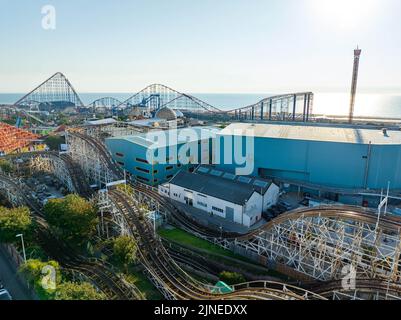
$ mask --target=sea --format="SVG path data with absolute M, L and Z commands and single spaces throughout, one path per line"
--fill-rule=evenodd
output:
M 397 94 L 389 94 L 361 93 L 357 95 L 355 107 L 355 116 L 360 117 L 395 118 L 401 118 L 401 93 Z M 206 93 L 194 93 L 192 95 L 222 110 L 231 110 L 237 108 L 244 107 L 258 102 L 264 98 L 274 95 L 274 93 L 248 94 Z M 344 92 L 319 92 L 314 95 L 313 114 L 317 115 L 336 116 L 345 116 L 348 114 L 350 95 Z M 79 93 L 84 104 L 89 104 L 96 99 L 108 96 L 113 97 L 121 101 L 128 98 L 133 94 L 127 93 Z M 23 96 L 23 94 L 13 93 L 0 93 L 0 104 L 11 104 L 15 102 Z

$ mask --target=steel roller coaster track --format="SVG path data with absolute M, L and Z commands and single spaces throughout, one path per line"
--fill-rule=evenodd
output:
M 212 105 L 192 95 L 183 93 L 161 84 L 154 84 L 150 85 L 133 95 L 123 102 L 111 97 L 104 97 L 96 100 L 85 107 L 81 99 L 69 80 L 62 73 L 57 72 L 14 103 L 11 107 L 18 108 L 22 107 L 31 111 L 39 111 L 41 105 L 53 105 L 57 107 L 59 105 L 69 105 L 78 108 L 85 108 L 89 109 L 104 108 L 127 111 L 129 112 L 132 108 L 139 107 L 146 108 L 152 111 L 156 111 L 161 108 L 166 107 L 183 111 L 187 111 L 189 114 L 206 115 L 229 119 L 244 120 L 297 120 L 308 121 L 312 115 L 313 101 L 314 96 L 312 92 L 304 92 L 276 95 L 264 99 L 252 105 L 230 110 L 223 110 Z M 42 123 L 42 120 L 28 113 L 25 114 Z

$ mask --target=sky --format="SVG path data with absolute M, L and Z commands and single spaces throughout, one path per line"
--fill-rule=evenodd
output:
M 200 93 L 244 93 L 349 90 L 352 72 L 353 51 L 358 44 L 362 51 L 359 84 L 360 90 L 401 92 L 401 1 L 396 0 L 85 0 L 0 0 L 0 92 L 26 92 L 56 72 L 63 72 L 79 92 L 135 92 L 152 83 L 162 83 L 183 92 Z M 49 16 L 41 12 L 44 5 L 52 5 L 55 9 L 55 29 L 44 29 L 41 22 Z

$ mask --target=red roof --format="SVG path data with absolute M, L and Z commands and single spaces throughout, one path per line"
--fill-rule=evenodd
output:
M 25 130 L 19 129 L 13 126 L 0 122 L 0 152 L 5 154 L 13 152 L 18 150 L 29 145 L 31 141 L 39 138 L 39 135 L 37 135 Z

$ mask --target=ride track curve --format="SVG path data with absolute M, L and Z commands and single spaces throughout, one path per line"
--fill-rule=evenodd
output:
M 228 242 L 247 241 L 256 237 L 261 233 L 280 225 L 280 223 L 294 219 L 305 218 L 309 218 L 318 219 L 322 218 L 335 219 L 341 218 L 351 220 L 357 223 L 368 223 L 373 224 L 378 220 L 373 211 L 357 207 L 347 206 L 339 207 L 325 207 L 300 209 L 289 212 L 271 221 L 265 226 L 246 235 L 223 234 L 224 241 Z M 192 221 L 183 213 L 176 209 L 172 203 L 158 194 L 157 191 L 150 187 L 142 184 L 133 184 L 134 189 L 143 193 L 161 204 L 170 214 L 170 215 L 184 230 L 189 231 L 205 239 L 216 242 L 222 239 L 222 235 L 199 225 Z M 401 223 L 399 220 L 387 217 L 383 217 L 380 221 L 379 226 L 383 229 L 392 232 L 399 232 L 401 228 Z M 104 145 L 99 153 L 99 154 L 107 159 L 107 163 L 112 167 L 117 167 Z M 103 145 L 102 143 L 94 138 L 86 140 L 91 141 L 96 140 L 96 145 Z M 118 168 L 117 176 L 121 176 L 121 172 Z
M 131 285 L 121 278 L 112 268 L 97 260 L 89 260 L 77 253 L 70 247 L 66 244 L 62 242 L 52 234 L 46 221 L 42 206 L 31 196 L 32 192 L 26 185 L 19 183 L 13 179 L 0 173 L 0 182 L 8 186 L 19 199 L 19 204 L 23 204 L 27 206 L 31 209 L 31 213 L 38 226 L 36 231 L 38 239 L 46 253 L 53 259 L 60 263 L 60 265 L 70 271 L 74 271 L 84 275 L 90 281 L 110 299 L 123 300 L 128 300 L 133 299 L 137 300 L 144 299 L 143 295 L 135 286 Z
M 169 254 L 159 239 L 153 235 L 152 228 L 141 213 L 139 208 L 129 195 L 117 190 L 110 190 L 109 195 L 110 199 L 123 215 L 133 237 L 138 241 L 140 258 L 141 261 L 156 280 L 170 295 L 174 299 L 211 300 L 234 299 L 272 299 L 285 300 L 323 299 L 312 292 L 288 285 L 280 284 L 276 282 L 263 281 L 259 281 L 233 286 L 235 292 L 227 294 L 212 293 L 213 287 L 204 284 L 193 278 L 183 271 Z

